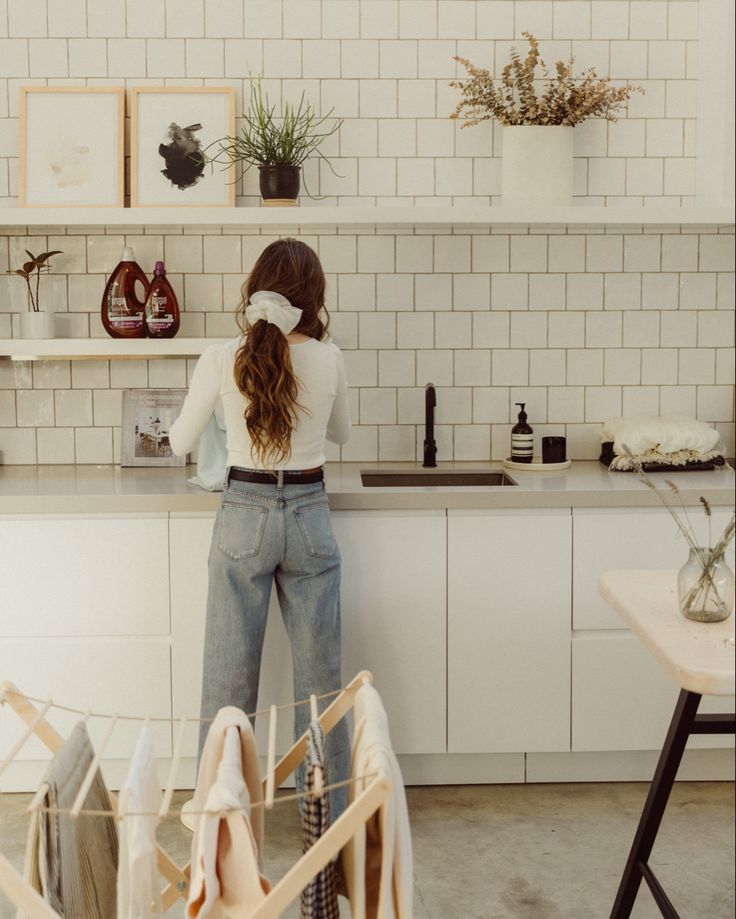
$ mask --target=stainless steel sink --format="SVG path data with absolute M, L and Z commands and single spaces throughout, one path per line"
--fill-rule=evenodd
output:
M 454 486 L 514 486 L 518 484 L 503 472 L 497 471 L 473 471 L 426 469 L 407 470 L 391 469 L 370 470 L 361 470 L 362 484 L 367 487 L 393 487 Z

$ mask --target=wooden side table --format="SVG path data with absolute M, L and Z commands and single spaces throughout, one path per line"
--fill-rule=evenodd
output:
M 663 916 L 678 919 L 679 915 L 651 869 L 648 862 L 687 741 L 691 734 L 736 733 L 736 715 L 697 714 L 702 695 L 732 696 L 735 688 L 734 645 L 734 616 L 719 623 L 700 623 L 687 620 L 678 610 L 675 571 L 612 571 L 602 573 L 598 583 L 599 592 L 681 688 L 670 725 L 611 912 L 611 919 L 623 919 L 630 916 L 642 879 L 646 882 Z

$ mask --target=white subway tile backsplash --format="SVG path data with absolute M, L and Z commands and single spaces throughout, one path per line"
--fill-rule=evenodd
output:
M 642 352 L 642 367 L 641 384 L 646 385 L 668 385 L 678 383 L 678 351 L 672 348 L 648 349 L 644 348 Z
M 454 274 L 453 279 L 453 292 L 452 309 L 457 310 L 477 310 L 484 311 L 490 309 L 490 276 L 477 274 Z
M 630 5 L 630 38 L 654 39 L 667 37 L 667 13 L 668 3 L 664 0 L 635 0 Z
M 444 312 L 435 314 L 435 340 L 437 347 L 446 347 L 456 349 L 470 348 L 472 344 L 472 314 L 468 312 Z
M 390 350 L 378 352 L 378 382 L 381 387 L 411 386 L 415 385 L 416 369 L 415 370 L 416 359 L 414 351 L 404 351 Z
M 655 416 L 659 414 L 659 398 L 660 388 L 655 386 L 623 386 L 622 391 L 622 412 L 623 416 L 640 415 Z
M 564 385 L 566 381 L 566 351 L 559 349 L 530 350 L 530 374 L 529 381 L 532 386 Z
M 377 351 L 361 348 L 361 350 L 343 352 L 346 368 L 346 375 L 350 385 L 357 393 L 357 387 L 377 387 Z
M 510 271 L 515 272 L 545 272 L 547 268 L 547 236 L 511 236 L 510 241 Z
M 603 310 L 603 275 L 596 273 L 588 273 L 586 274 L 568 274 L 566 286 L 567 292 L 567 309 L 582 311 Z
M 527 274 L 492 274 L 491 279 L 491 305 L 493 310 L 514 311 L 528 310 L 528 291 L 529 283 Z
M 401 313 L 396 316 L 397 328 L 397 347 L 407 349 L 413 347 L 419 349 L 430 349 L 435 346 L 434 323 L 434 313 Z M 442 347 L 443 342 L 437 342 L 438 347 Z
M 359 409 L 360 424 L 368 424 L 389 425 L 396 424 L 397 402 L 396 388 L 371 388 L 365 387 L 360 390 Z
M 430 382 L 437 386 L 452 386 L 455 381 L 454 376 L 454 352 L 450 350 L 437 349 L 429 351 L 417 351 L 416 356 L 416 385 L 423 386 Z
M 736 293 L 734 273 L 718 273 L 717 278 L 716 303 L 717 309 L 732 309 L 736 308 Z
M 491 381 L 493 386 L 527 386 L 529 382 L 529 352 L 525 349 L 513 348 L 509 349 L 495 349 L 492 356 Z
M 623 344 L 625 348 L 657 347 L 660 342 L 660 314 L 656 312 L 644 311 L 626 311 L 623 317 Z
M 547 346 L 547 317 L 545 313 L 516 312 L 511 314 L 510 321 L 510 340 L 511 348 L 543 348 Z
M 16 394 L 16 401 L 15 406 L 17 414 L 17 420 L 9 421 L 8 426 L 17 424 L 18 427 L 29 427 L 50 426 L 54 425 L 54 394 L 53 390 L 28 389 L 30 390 L 19 390 Z M 8 391 L 7 395 L 12 397 L 13 393 Z
M 399 195 L 409 196 L 422 194 L 422 190 L 434 186 L 435 162 L 432 158 L 416 158 L 414 159 L 398 159 L 397 164 L 397 191 Z
M 548 388 L 547 421 L 551 423 L 560 423 L 571 424 L 583 422 L 585 418 L 585 393 L 586 389 L 582 386 L 568 386 L 552 386 Z M 579 455 L 574 452 L 570 455 Z
M 378 310 L 389 310 L 393 312 L 412 310 L 414 306 L 414 276 L 410 274 L 377 274 L 376 279 L 376 306 Z
M 612 234 L 599 236 L 591 235 L 587 236 L 586 257 L 586 272 L 614 271 L 621 271 L 623 267 L 623 239 L 621 235 Z
M 641 290 L 642 282 L 641 275 L 637 273 L 609 273 L 604 276 L 604 310 L 637 310 L 641 308 Z
M 322 35 L 328 38 L 358 38 L 360 33 L 360 27 L 359 4 L 358 0 L 322 0 Z
M 436 81 L 432 79 L 399 79 L 398 84 L 398 96 L 397 109 L 399 118 L 433 118 L 438 114 L 436 106 Z
M 702 310 L 714 309 L 716 304 L 716 274 L 701 272 L 699 273 L 681 273 L 679 285 L 679 300 L 681 309 L 689 309 Z
M 92 404 L 92 395 L 90 390 L 73 390 L 61 389 L 55 391 L 55 417 L 56 425 L 62 427 L 89 426 L 93 425 Z
M 529 274 L 529 310 L 560 310 L 565 309 L 566 301 L 566 277 L 562 274 Z
M 697 387 L 697 412 L 696 416 L 699 420 L 711 423 L 720 421 L 730 422 L 734 416 L 734 391 L 732 386 L 726 385 L 703 385 Z
M 47 427 L 37 429 L 36 433 L 37 451 L 37 462 L 41 464 L 71 464 L 75 463 L 74 429 L 66 428 Z
M 692 349 L 679 349 L 678 382 L 685 384 L 713 384 L 715 379 L 715 350 L 711 348 L 696 348 Z
M 730 311 L 702 311 L 697 313 L 697 343 L 698 347 L 711 347 L 728 346 L 734 342 L 734 313 Z
M 585 390 L 585 421 L 602 423 L 608 419 L 620 416 L 622 412 L 622 391 L 620 386 L 587 386 Z
M 592 312 L 586 318 L 586 347 L 595 348 L 620 347 L 622 342 L 622 311 L 614 312 Z
M 104 427 L 77 427 L 74 432 L 75 438 L 75 452 L 76 462 L 82 464 L 109 464 L 113 461 L 112 444 L 112 428 Z
M 433 271 L 433 241 L 431 236 L 396 236 L 396 270 L 400 272 L 423 273 L 429 273 Z
M 488 313 L 473 313 L 472 322 L 473 347 L 494 349 L 499 348 L 508 348 L 510 344 L 510 313 L 506 312 L 495 311 Z
M 641 381 L 641 352 L 639 348 L 630 347 L 619 349 L 606 349 L 604 353 L 604 384 L 609 385 L 638 385 Z
M 644 310 L 677 310 L 679 301 L 678 275 L 666 273 L 643 273 L 641 287 L 641 305 Z M 679 304 L 684 308 L 684 304 Z
M 734 272 L 734 240 L 732 235 L 705 234 L 700 237 L 700 244 L 699 267 L 702 272 L 709 271 Z
M 715 382 L 718 384 L 724 384 L 733 385 L 736 380 L 736 370 L 735 349 L 732 347 L 720 347 L 716 349 L 716 371 Z

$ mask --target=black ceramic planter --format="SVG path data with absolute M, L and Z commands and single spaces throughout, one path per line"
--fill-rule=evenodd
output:
M 275 165 L 262 165 L 258 167 L 259 171 L 260 190 L 264 206 L 291 206 L 296 205 L 300 188 L 300 171 L 301 167 L 287 164 L 279 164 Z

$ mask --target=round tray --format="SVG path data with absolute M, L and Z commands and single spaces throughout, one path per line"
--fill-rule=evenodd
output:
M 516 462 L 508 458 L 504 459 L 502 463 L 505 468 L 521 471 L 544 472 L 552 472 L 564 470 L 571 466 L 571 460 L 554 463 L 543 463 L 540 456 L 534 456 L 531 463 L 524 463 Z

